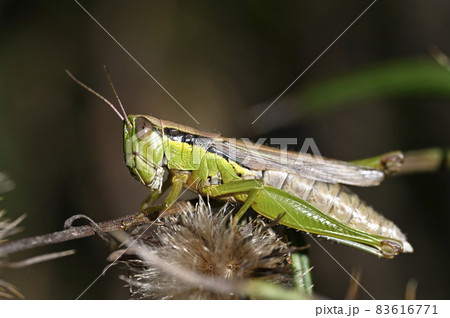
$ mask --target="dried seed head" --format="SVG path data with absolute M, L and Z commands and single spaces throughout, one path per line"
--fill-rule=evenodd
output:
M 169 264 L 173 264 L 200 274 L 226 279 L 239 281 L 258 278 L 288 287 L 292 287 L 292 273 L 291 266 L 286 262 L 289 252 L 286 244 L 282 242 L 272 230 L 267 228 L 262 220 L 258 218 L 251 223 L 234 225 L 230 221 L 232 213 L 227 213 L 225 208 L 214 214 L 209 207 L 200 199 L 194 211 L 186 211 L 176 216 L 170 216 L 165 219 L 166 225 L 159 227 L 152 233 L 146 244 L 154 250 L 157 256 Z M 156 267 L 148 266 L 142 261 L 138 259 L 126 260 L 130 273 L 128 281 L 130 286 L 132 298 L 143 299 L 236 299 L 240 295 L 232 294 L 219 294 L 203 289 L 199 285 L 194 286 L 169 276 Z
M 20 216 L 20 217 L 13 221 L 9 219 L 2 217 L 6 214 L 6 210 L 0 210 L 0 245 L 4 239 L 9 236 L 11 236 L 21 231 L 21 230 L 18 226 L 21 221 L 25 218 L 25 215 Z
M 6 241 L 5 238 L 18 232 L 17 226 L 21 219 L 15 220 L 17 221 L 12 222 L 8 219 L 3 218 L 5 211 L 1 209 L 0 214 L 0 244 Z M 23 295 L 17 290 L 15 286 L 1 279 L 0 280 L 0 299 L 24 299 Z M 1 268 L 2 258 L 0 258 L 0 276 L 1 274 Z
M 23 220 L 24 216 L 20 217 L 14 221 L 4 218 L 6 211 L 4 210 L 0 210 L 0 243 L 5 242 L 7 237 L 15 234 L 20 231 L 18 224 Z M 1 279 L 0 280 L 0 299 L 24 299 L 23 295 L 17 290 L 15 286 Z M 0 201 L 3 199 L 1 195 L 13 189 L 14 188 L 14 184 L 5 174 L 0 172 Z M 2 261 L 0 257 L 0 266 Z

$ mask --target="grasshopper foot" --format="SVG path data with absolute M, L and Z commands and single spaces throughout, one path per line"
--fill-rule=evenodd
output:
M 384 257 L 388 258 L 392 258 L 397 255 L 403 252 L 403 245 L 401 242 L 393 240 L 385 240 L 381 242 L 381 251 Z
M 133 217 L 130 221 L 122 221 L 121 224 L 120 229 L 124 231 L 126 231 L 132 227 L 144 223 L 148 220 L 146 216 L 143 212 L 140 212 L 134 216 Z
M 161 212 L 162 209 L 163 211 L 163 206 L 161 205 L 156 205 L 158 206 L 154 206 L 144 209 L 140 212 L 135 215 L 130 221 L 127 222 L 122 220 L 120 229 L 126 231 L 132 227 L 145 223 L 148 223 L 149 221 L 153 221 L 152 225 L 156 219 L 160 216 Z

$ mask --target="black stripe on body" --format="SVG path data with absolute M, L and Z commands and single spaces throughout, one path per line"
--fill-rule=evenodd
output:
M 230 162 L 230 157 L 229 159 L 228 155 L 221 151 L 214 148 L 215 147 L 211 147 L 206 151 L 208 151 L 217 155 L 223 158 L 229 162 Z
M 205 149 L 206 150 L 211 152 L 209 148 L 212 144 L 212 140 L 211 138 L 193 134 L 185 132 L 182 131 L 174 128 L 165 127 L 164 130 L 164 135 L 165 135 L 170 139 L 174 141 L 185 143 L 186 143 L 192 146 L 193 145 L 199 146 Z
M 165 127 L 164 130 L 164 134 L 170 139 L 174 141 L 179 142 L 186 143 L 190 145 L 200 146 L 208 152 L 218 155 L 223 158 L 229 162 L 231 162 L 230 157 L 224 152 L 213 147 L 213 142 L 212 138 L 206 137 L 199 135 L 184 132 L 175 128 Z M 251 170 L 251 169 L 241 164 L 239 165 L 247 170 Z M 232 160 L 236 163 L 236 160 Z
M 179 130 L 172 128 L 166 128 L 168 127 L 164 128 L 164 135 L 166 135 L 170 139 L 174 141 L 181 142 L 183 142 L 184 133 Z
M 235 163 L 237 162 L 233 160 L 224 152 L 215 148 L 213 145 L 214 143 L 212 138 L 206 137 L 199 135 L 188 133 L 174 128 L 166 127 L 164 129 L 164 133 L 169 139 L 177 142 L 186 143 L 192 146 L 197 146 L 201 147 L 211 154 L 215 154 L 220 157 L 224 159 L 231 164 L 233 162 L 238 165 L 245 169 L 252 170 L 241 164 Z M 241 174 L 233 167 L 234 172 L 235 171 L 236 175 L 241 176 Z M 220 171 L 219 167 L 217 167 L 217 170 Z

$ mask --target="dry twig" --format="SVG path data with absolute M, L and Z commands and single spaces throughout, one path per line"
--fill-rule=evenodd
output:
M 109 232 L 116 230 L 120 230 L 122 223 L 130 222 L 135 216 L 135 214 L 131 214 L 126 216 L 96 224 L 95 228 L 91 225 L 72 227 L 62 231 L 31 237 L 9 242 L 4 243 L 0 245 L 0 258 L 18 252 L 35 248 L 78 239 L 95 235 L 96 231 Z M 174 205 L 170 210 L 171 213 L 181 209 L 190 203 L 185 200 Z M 154 222 L 146 219 L 140 224 L 149 224 Z M 69 220 L 73 220 L 72 216 Z

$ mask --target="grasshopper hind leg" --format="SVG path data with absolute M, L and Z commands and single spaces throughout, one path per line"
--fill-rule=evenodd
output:
M 241 200 L 244 204 L 236 216 L 241 217 L 250 206 L 260 214 L 272 220 L 276 219 L 279 215 L 283 215 L 279 221 L 279 223 L 292 228 L 326 237 L 344 244 L 352 246 L 381 257 L 391 258 L 403 251 L 403 246 L 402 242 L 389 238 L 375 235 L 352 228 L 325 214 L 307 202 L 280 189 L 265 185 L 262 180 L 253 179 L 249 180 L 240 180 L 216 186 L 210 186 L 206 187 L 202 190 L 203 194 L 208 194 L 212 197 L 217 197 L 231 195 L 238 197 L 244 195 Z

